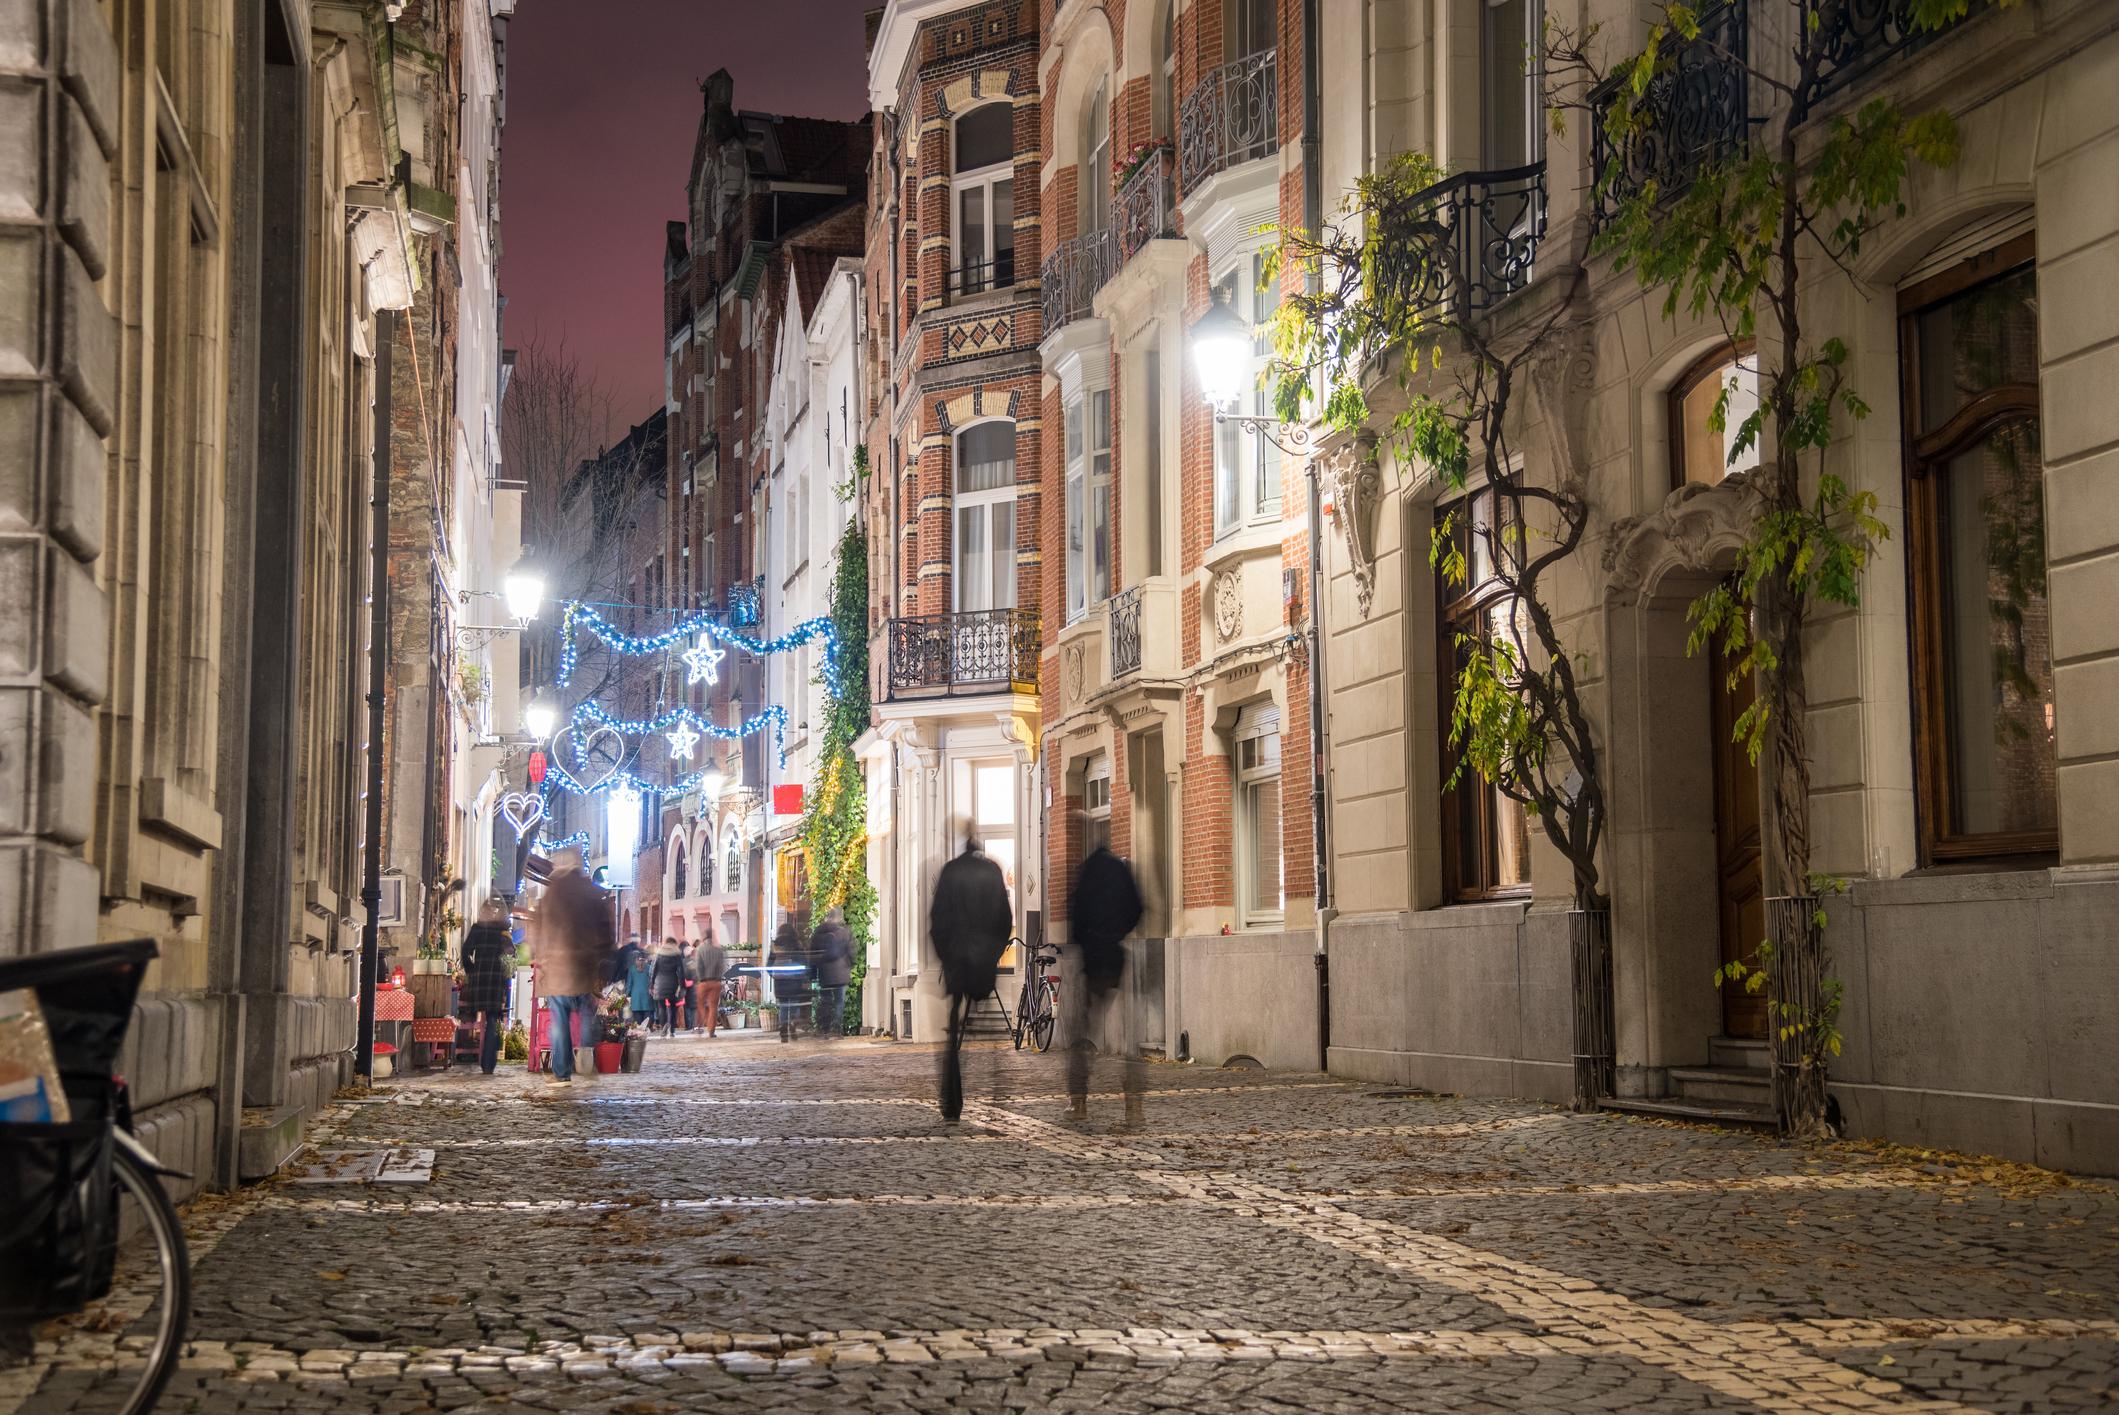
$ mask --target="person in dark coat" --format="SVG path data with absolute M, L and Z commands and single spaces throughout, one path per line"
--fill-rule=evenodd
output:
M 680 946 L 674 937 L 666 937 L 656 946 L 651 965 L 652 1028 L 663 1030 L 669 1035 L 675 1036 L 681 1015 L 681 997 L 683 974 L 683 960 Z
M 465 935 L 460 955 L 465 977 L 462 1008 L 478 1015 L 477 1025 L 482 1029 L 480 1058 L 482 1071 L 489 1076 L 495 1073 L 500 1047 L 500 1022 L 507 1009 L 513 947 L 506 909 L 498 899 L 489 899 L 480 907 L 478 918 Z
M 1068 1074 L 1071 1119 L 1085 1119 L 1090 1062 L 1089 1026 L 1116 1009 L 1122 1030 L 1120 1042 L 1124 1065 L 1124 1091 L 1128 1123 L 1142 1121 L 1142 1062 L 1130 1029 L 1132 1016 L 1121 1000 L 1125 956 L 1123 941 L 1139 922 L 1144 908 L 1132 870 L 1125 861 L 1100 843 L 1081 863 L 1069 901 L 1069 927 L 1079 955 L 1079 984 L 1070 990 Z
M 972 1006 L 994 990 L 998 964 L 1013 932 L 1013 913 L 1004 876 L 998 864 L 985 855 L 967 825 L 963 852 L 947 862 L 939 872 L 930 912 L 930 933 L 950 999 L 948 1037 L 942 1060 L 940 1108 L 945 1121 L 959 1120 L 963 1104 L 960 1050 L 964 1028 Z
M 817 1035 L 843 1036 L 846 991 L 851 982 L 853 966 L 852 936 L 845 923 L 842 909 L 834 907 L 826 911 L 823 922 L 812 935 L 811 946 L 819 991 L 817 1021 Z
M 796 919 L 783 911 L 780 924 L 773 938 L 769 963 L 772 969 L 773 995 L 779 1009 L 780 1041 L 787 1042 L 798 1036 L 800 1016 L 814 1004 L 811 951 L 803 942 Z

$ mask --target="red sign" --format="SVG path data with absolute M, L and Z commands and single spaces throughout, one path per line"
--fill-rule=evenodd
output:
M 800 783 L 776 785 L 773 790 L 773 808 L 776 815 L 801 815 L 804 809 L 803 798 L 804 788 Z
M 529 781 L 533 784 L 542 785 L 547 773 L 547 759 L 542 749 L 535 749 L 529 755 L 527 768 Z

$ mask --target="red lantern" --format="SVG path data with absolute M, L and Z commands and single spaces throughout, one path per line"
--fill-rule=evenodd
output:
M 533 785 L 540 785 L 544 782 L 547 772 L 547 759 L 543 749 L 532 749 L 528 759 L 528 778 Z
M 406 981 L 406 975 L 401 967 L 394 970 L 390 982 L 391 986 L 398 989 L 404 989 Z

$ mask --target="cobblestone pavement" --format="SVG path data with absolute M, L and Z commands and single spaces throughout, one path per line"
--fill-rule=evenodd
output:
M 932 1051 L 865 1042 L 783 1045 L 741 1037 L 652 1044 L 645 1072 L 559 1087 L 522 1075 L 447 1074 L 397 1084 L 381 1101 L 337 1106 L 317 1137 L 328 1147 L 431 1150 L 431 1181 L 391 1185 L 276 1183 L 194 1205 L 187 1216 L 198 1276 L 193 1341 L 165 1411 L 593 1411 L 640 1415 L 688 1410 L 1073 1411 L 2044 1411 L 2119 1406 L 2119 1192 L 2016 1167 L 1852 1146 L 1788 1147 L 1762 1138 L 1515 1104 L 1408 1095 L 1310 1077 L 1154 1067 L 1145 1126 L 1126 1128 L 1117 1096 L 1098 1094 L 1086 1125 L 1068 1123 L 1059 1059 L 987 1050 L 970 1058 L 965 1121 L 945 1126 L 934 1112 Z M 0 1413 L 110 1410 L 136 1292 L 123 1280 L 104 1310 L 47 1331 L 34 1365 L 0 1372 Z

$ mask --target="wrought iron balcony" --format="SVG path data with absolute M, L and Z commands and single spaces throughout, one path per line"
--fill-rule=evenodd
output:
M 1167 146 L 1153 149 L 1120 188 L 1115 202 L 1114 225 L 1118 246 L 1117 264 L 1122 265 L 1152 240 L 1176 234 L 1171 150 Z
M 757 626 L 761 617 L 763 579 L 759 578 L 731 585 L 727 592 L 725 605 L 726 621 L 731 628 Z
M 1139 670 L 1143 662 L 1142 644 L 1143 588 L 1136 584 L 1118 592 L 1108 600 L 1109 623 L 1107 636 L 1110 653 L 1110 676 L 1113 681 Z
M 1206 74 L 1184 100 L 1180 110 L 1180 175 L 1187 194 L 1211 177 L 1232 166 L 1271 154 L 1279 147 L 1278 116 L 1277 50 L 1267 50 L 1225 65 Z
M 1814 27 L 1812 42 L 1821 52 L 1821 62 L 1811 82 L 1799 96 L 1802 117 L 1823 97 L 1856 81 L 1886 59 L 1909 53 L 1947 30 L 1919 30 L 1913 24 L 1914 0 L 1803 0 L 1803 22 Z
M 1679 197 L 1705 167 L 1740 150 L 1750 124 L 1747 0 L 1729 0 L 1701 15 L 1699 33 L 1692 41 L 1675 43 L 1665 51 L 1670 59 L 1650 81 L 1637 110 L 1642 122 L 1619 142 L 1607 130 L 1607 120 L 1628 80 L 1624 74 L 1614 76 L 1591 93 L 1592 163 L 1596 184 L 1593 223 L 1599 230 L 1612 220 L 1621 204 L 1641 193 L 1652 182 L 1660 198 Z
M 1091 312 L 1094 295 L 1116 270 L 1115 243 L 1112 231 L 1104 230 L 1081 235 L 1056 247 L 1044 261 L 1040 276 L 1044 332 L 1048 334 Z
M 1489 309 L 1526 287 L 1532 278 L 1536 251 L 1546 231 L 1545 166 L 1540 163 L 1505 171 L 1460 173 L 1421 191 L 1381 217 L 1388 234 L 1374 274 L 1381 295 L 1415 314 L 1465 319 Z
M 1040 646 L 1039 616 L 1031 609 L 1003 609 L 893 618 L 887 624 L 887 683 L 889 698 L 955 693 L 1037 689 Z

